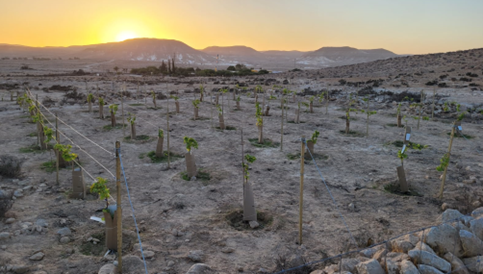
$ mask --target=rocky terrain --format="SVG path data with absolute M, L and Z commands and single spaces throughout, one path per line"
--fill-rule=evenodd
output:
M 72 172 L 70 168 L 60 170 L 58 184 L 52 162 L 56 158 L 52 150 L 37 149 L 36 125 L 31 120 L 28 109 L 17 104 L 16 97 L 27 87 L 43 106 L 41 110 L 50 122 L 55 123 L 55 113 L 60 119 L 61 143 L 74 143 L 72 150 L 79 155 L 87 187 L 93 183 L 91 176 L 106 178 L 113 197 L 116 191 L 115 182 L 108 172 L 115 173 L 114 147 L 116 141 L 121 141 L 122 158 L 134 211 L 130 207 L 126 187 L 121 188 L 123 223 L 123 273 L 145 273 L 132 214 L 136 218 L 149 273 L 275 273 L 298 266 L 286 273 L 480 273 L 482 264 L 483 149 L 481 138 L 483 127 L 483 106 L 481 49 L 439 55 L 413 56 L 339 67 L 246 77 L 162 77 L 107 73 L 116 65 L 127 67 L 135 64 L 126 61 L 98 62 L 91 60 L 28 60 L 31 70 L 20 69 L 25 60 L 0 60 L 0 157 L 0 209 L 0 273 L 111 273 L 115 267 L 116 254 L 107 254 L 104 224 L 91 220 L 91 216 L 101 217 L 106 203 L 90 192 L 82 199 L 69 198 L 72 191 Z M 250 168 L 259 226 L 242 223 L 242 138 L 244 151 L 258 158 Z M 402 162 L 397 156 L 403 139 L 404 128 L 395 126 L 398 106 L 406 124 L 412 128 L 411 142 L 421 145 L 422 149 L 409 149 L 404 165 L 411 192 L 399 192 L 396 169 Z M 317 129 L 320 133 L 313 158 L 304 160 L 303 244 L 298 244 L 299 197 L 301 136 L 309 138 Z M 448 148 L 452 124 L 463 111 L 462 132 L 454 138 L 443 199 L 437 199 L 442 173 L 435 170 Z M 200 147 L 194 150 L 196 164 L 206 175 L 186 181 L 183 136 L 195 137 Z M 137 134 L 145 139 L 128 141 L 129 128 L 111 127 L 108 105 L 120 103 L 116 118 L 118 124 L 126 123 L 127 111 L 136 116 Z M 159 127 L 165 131 L 165 150 L 169 131 L 170 151 L 175 154 L 170 163 L 153 161 L 147 154 L 155 148 Z M 251 139 L 257 139 L 255 101 L 270 106 L 269 115 L 264 117 L 264 135 L 273 145 L 259 147 Z M 220 130 L 214 100 L 223 105 L 226 130 Z M 200 98 L 202 83 L 205 99 L 199 105 L 199 119 L 195 121 L 192 100 Z M 344 133 L 347 108 L 358 110 L 350 113 L 350 134 Z M 98 99 L 101 95 L 105 99 L 104 119 L 99 118 Z M 93 112 L 88 111 L 87 96 L 91 92 L 94 96 Z M 169 95 L 179 96 L 180 113 L 176 113 L 174 100 Z M 369 120 L 361 110 L 377 111 Z M 293 123 L 300 105 L 300 123 Z M 283 96 L 283 87 L 296 93 Z M 283 117 L 281 106 L 282 95 L 286 100 Z M 265 90 L 255 98 L 257 85 Z M 240 111 L 233 99 L 240 96 Z M 152 90 L 156 97 L 156 107 L 152 99 Z M 313 112 L 307 107 L 312 99 Z

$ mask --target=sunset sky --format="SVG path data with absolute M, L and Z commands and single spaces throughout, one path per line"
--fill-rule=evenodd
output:
M 80 45 L 120 41 L 128 38 L 147 37 L 179 40 L 197 49 L 213 46 L 245 45 L 260 50 L 293 50 L 310 51 L 325 46 L 349 46 L 362 49 L 384 48 L 399 54 L 417 54 L 452 51 L 483 47 L 483 0 L 289 0 L 137 0 L 104 0 L 100 1 L 88 0 L 81 1 L 61 0 L 0 0 L 0 43 L 17 44 L 32 46 L 59 46 Z

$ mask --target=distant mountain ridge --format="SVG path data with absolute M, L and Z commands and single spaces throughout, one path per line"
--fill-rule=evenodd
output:
M 277 50 L 259 51 L 247 46 L 231 46 L 227 47 L 213 46 L 200 50 L 195 49 L 180 41 L 165 39 L 143 38 L 136 38 L 123 41 L 100 44 L 63 47 L 31 47 L 18 45 L 0 44 L 0 57 L 26 57 L 69 58 L 77 57 L 83 59 L 122 60 L 162 62 L 174 58 L 177 65 L 219 67 L 243 63 L 250 67 L 272 69 L 288 69 L 296 67 L 305 69 L 352 64 L 390 58 L 399 56 L 385 49 L 376 49 L 362 50 L 350 47 L 323 47 L 317 50 L 308 52 L 296 51 L 281 51 Z

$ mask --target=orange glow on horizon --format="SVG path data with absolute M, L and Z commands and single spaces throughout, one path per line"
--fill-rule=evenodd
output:
M 346 0 L 336 1 L 305 0 L 295 1 L 264 0 L 226 1 L 219 0 L 187 1 L 173 1 L 145 0 L 136 2 L 128 0 L 111 0 L 99 1 L 23 0 L 7 1 L 0 1 L 0 10 L 4 11 L 0 17 L 0 43 L 15 44 L 30 46 L 61 46 L 84 45 L 113 42 L 140 37 L 178 40 L 196 49 L 201 49 L 211 46 L 223 46 L 244 45 L 259 50 L 288 50 L 313 51 L 325 46 L 347 46 L 363 49 L 384 48 L 398 54 L 414 54 L 431 53 L 479 48 L 483 46 L 483 38 L 478 27 L 483 25 L 483 18 L 479 13 L 483 8 L 483 1 L 465 0 L 440 0 L 437 5 L 429 1 L 408 0 L 404 1 L 371 0 L 361 1 Z

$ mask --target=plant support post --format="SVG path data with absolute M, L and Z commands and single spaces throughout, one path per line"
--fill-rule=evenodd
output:
M 116 212 L 117 216 L 117 245 L 118 267 L 118 272 L 122 274 L 122 219 L 121 196 L 121 176 L 120 153 L 120 142 L 116 141 L 116 180 L 117 202 Z
M 304 173 L 304 164 L 305 144 L 305 136 L 302 136 L 301 143 L 301 161 L 300 182 L 300 189 L 299 210 L 299 245 L 302 245 L 302 234 L 303 206 L 303 193 Z
M 446 165 L 443 172 L 441 184 L 440 189 L 438 196 L 441 200 L 443 197 L 444 187 L 445 183 L 448 166 L 449 165 Z M 451 153 L 452 145 L 454 137 L 456 126 L 454 123 L 452 128 L 449 145 L 447 154 L 448 156 L 448 164 Z
M 56 156 L 56 182 L 58 186 L 60 184 L 59 177 L 59 163 L 60 159 L 59 151 L 57 150 L 55 150 Z M 56 132 L 56 143 L 58 144 L 60 141 L 59 137 L 58 122 L 58 117 L 56 113 L 56 122 L 55 126 Z

